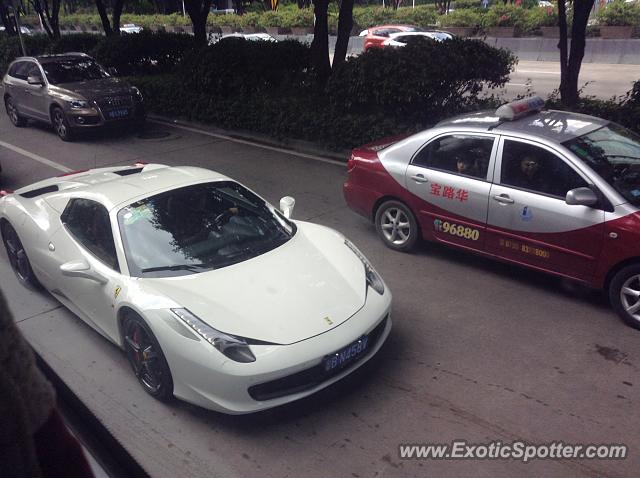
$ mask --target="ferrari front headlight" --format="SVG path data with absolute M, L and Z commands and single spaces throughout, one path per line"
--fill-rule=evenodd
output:
M 378 293 L 383 296 L 385 289 L 384 284 L 381 278 L 367 259 L 352 242 L 345 238 L 344 242 L 346 246 L 350 248 L 363 264 L 365 269 L 365 275 L 367 284 Z
M 200 319 L 184 307 L 179 309 L 170 309 L 174 314 L 199 335 L 227 357 L 234 361 L 242 363 L 247 363 L 254 362 L 256 358 L 249 347 L 246 339 L 232 335 L 224 333 L 213 328 Z

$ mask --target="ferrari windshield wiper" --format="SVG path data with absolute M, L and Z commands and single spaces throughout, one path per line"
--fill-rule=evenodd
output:
M 189 271 L 196 272 L 200 269 L 211 267 L 205 264 L 178 264 L 175 265 L 160 266 L 142 269 L 141 272 L 144 273 L 162 271 L 178 271 L 185 270 Z

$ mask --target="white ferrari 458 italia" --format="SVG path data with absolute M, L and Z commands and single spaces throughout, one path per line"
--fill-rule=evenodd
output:
M 218 173 L 201 168 L 138 164 L 127 167 L 114 167 L 80 171 L 27 186 L 0 198 L 0 226 L 9 261 L 21 282 L 40 285 L 101 334 L 123 348 L 144 391 L 159 399 L 175 397 L 211 409 L 232 414 L 248 413 L 276 406 L 310 395 L 349 374 L 377 353 L 391 330 L 391 293 L 373 267 L 354 245 L 333 229 L 290 219 L 295 201 L 290 197 L 282 198 L 279 210 L 242 185 Z

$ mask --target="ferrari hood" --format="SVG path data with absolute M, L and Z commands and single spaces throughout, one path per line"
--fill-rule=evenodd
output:
M 367 289 L 363 263 L 344 243 L 344 238 L 333 230 L 313 224 L 298 222 L 298 229 L 294 237 L 280 247 L 252 259 L 216 270 L 181 277 L 141 279 L 156 292 L 173 300 L 219 331 L 239 336 L 281 344 L 291 344 L 325 332 L 345 322 L 364 305 Z

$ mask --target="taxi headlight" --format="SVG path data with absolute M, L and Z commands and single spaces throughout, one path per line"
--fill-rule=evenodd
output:
M 234 361 L 242 363 L 247 363 L 254 362 L 256 358 L 249 347 L 246 339 L 221 332 L 211 327 L 185 308 L 171 309 L 172 312 L 194 331 L 227 357 Z
M 365 275 L 367 284 L 374 290 L 381 295 L 383 295 L 385 290 L 384 284 L 381 278 L 367 259 L 352 242 L 345 238 L 344 242 L 346 246 L 350 248 L 363 264 L 365 269 Z

